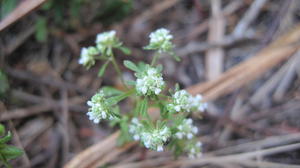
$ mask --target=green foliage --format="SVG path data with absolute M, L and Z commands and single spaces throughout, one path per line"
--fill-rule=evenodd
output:
M 110 62 L 111 61 L 108 61 L 104 64 L 103 64 L 98 73 L 98 76 L 101 77 L 103 76 L 107 67 Z
M 36 31 L 35 36 L 36 40 L 40 42 L 46 42 L 48 34 L 47 23 L 47 21 L 45 17 L 39 17 L 36 21 L 35 28 L 36 26 Z
M 135 89 L 132 89 L 122 94 L 108 98 L 107 100 L 110 106 L 111 104 L 111 106 L 115 105 L 122 100 L 135 93 Z
M 6 136 L 5 133 L 5 128 L 1 123 L 0 126 L 0 167 L 2 163 L 5 167 L 10 168 L 11 166 L 8 161 L 12 159 L 14 159 L 22 155 L 23 153 L 23 151 L 16 147 L 11 145 L 8 145 L 7 142 L 8 142 L 12 139 L 12 135 L 9 131 Z
M 8 90 L 9 89 L 9 85 L 7 77 L 5 73 L 0 69 L 0 97 L 3 97 Z
M 124 63 L 125 67 L 126 67 L 131 70 L 137 72 L 141 72 L 141 70 L 132 62 L 128 60 L 125 60 Z
M 0 20 L 4 18 L 7 15 L 15 8 L 17 4 L 17 0 L 1 0 L 0 3 Z
M 102 4 L 103 4 L 99 10 L 99 12 L 97 15 L 97 19 L 108 25 L 121 20 L 125 17 L 129 15 L 133 8 L 133 0 L 102 0 Z

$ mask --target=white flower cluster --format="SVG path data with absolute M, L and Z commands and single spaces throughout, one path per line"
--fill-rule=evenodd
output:
M 164 28 L 161 28 L 153 32 L 149 35 L 150 39 L 150 42 L 148 46 L 146 46 L 146 50 L 147 49 L 159 50 L 157 51 L 161 53 L 164 52 L 171 52 L 171 51 L 174 47 L 171 41 L 173 38 L 173 37 L 170 33 L 170 31 Z
M 168 139 L 171 135 L 171 132 L 169 128 L 165 126 L 165 127 L 159 129 L 155 129 L 150 131 L 145 131 L 141 133 L 141 139 L 145 147 L 148 148 L 158 151 L 163 151 L 163 146 L 164 144 Z
M 195 142 L 197 143 L 192 143 L 189 145 L 188 146 L 188 150 L 187 148 L 188 152 L 188 157 L 191 159 L 195 159 L 197 157 L 201 157 L 202 155 L 202 143 L 200 142 Z
M 139 121 L 137 118 L 132 118 L 131 123 L 129 126 L 129 134 L 130 132 L 133 136 L 133 139 L 136 141 L 140 140 L 141 136 L 140 138 L 140 134 L 142 130 L 143 126 Z
M 116 39 L 116 31 L 112 30 L 113 31 L 104 32 L 97 35 L 96 40 L 97 48 L 102 49 L 104 47 L 108 47 L 109 45 L 113 45 L 115 43 Z
M 179 124 L 177 128 L 178 130 L 178 132 L 174 135 L 179 139 L 183 139 L 185 137 L 188 139 L 192 139 L 198 132 L 198 128 L 194 126 L 193 126 L 192 122 L 193 123 L 192 119 L 188 118 L 189 119 L 184 119 L 181 124 Z
M 96 46 L 91 46 L 87 48 L 85 47 L 81 49 L 81 55 L 79 60 L 79 64 L 81 64 L 88 68 L 89 68 L 95 64 L 95 60 L 97 55 L 101 54 L 105 56 L 111 56 L 112 54 L 112 48 L 116 48 L 121 47 L 122 44 L 116 36 L 116 31 L 112 30 L 107 32 L 99 33 L 96 38 Z
M 162 127 L 163 128 L 148 129 L 144 128 L 144 126 L 139 122 L 137 118 L 133 118 L 129 127 L 129 132 L 133 135 L 133 139 L 136 140 L 140 140 L 144 145 L 147 148 L 158 151 L 163 151 L 163 146 L 164 144 L 168 139 L 171 135 L 171 133 L 170 129 L 166 126 Z
M 90 120 L 97 124 L 98 123 L 103 119 L 111 119 L 115 118 L 109 113 L 109 107 L 106 102 L 105 96 L 103 92 L 104 91 L 100 91 L 94 95 L 91 99 L 91 100 L 87 102 L 88 106 L 90 106 L 88 113 L 87 111 L 87 116 L 88 114 Z
M 140 77 L 142 78 L 138 78 L 136 84 L 136 89 L 139 94 L 146 95 L 154 95 L 152 94 L 158 95 L 163 89 L 165 85 L 164 80 L 163 82 L 162 74 L 155 68 L 150 67 L 145 71 L 147 72 Z
M 175 93 L 172 97 L 172 103 L 168 105 L 168 107 L 169 111 L 184 112 L 199 111 L 203 111 L 206 109 L 207 105 L 206 103 L 201 102 L 202 100 L 202 96 L 200 95 L 193 96 L 188 93 L 188 92 L 184 90 L 179 90 L 181 91 L 176 91 Z
M 100 53 L 99 52 L 95 47 L 91 47 L 85 48 L 85 47 L 81 49 L 81 55 L 78 63 L 83 65 L 87 67 L 88 68 L 95 64 L 95 60 L 94 56 Z

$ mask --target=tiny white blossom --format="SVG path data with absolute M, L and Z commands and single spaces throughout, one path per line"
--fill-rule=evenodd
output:
M 137 118 L 132 118 L 131 122 L 129 126 L 129 134 L 130 132 L 133 136 L 133 139 L 136 141 L 140 140 L 141 137 L 140 136 L 141 132 L 143 128 L 142 128 L 143 126 L 142 125 Z
M 183 139 L 185 137 L 188 139 L 192 139 L 198 132 L 198 128 L 195 126 L 193 126 L 192 119 L 188 118 L 188 119 L 181 120 L 183 121 L 177 126 L 177 130 L 178 130 L 176 134 L 174 135 L 179 139 Z
M 180 91 L 176 91 L 172 97 L 172 104 L 171 102 L 168 106 L 169 111 L 182 112 L 200 111 L 204 111 L 206 109 L 207 105 L 207 104 L 202 102 L 203 99 L 202 99 L 201 95 L 199 95 L 193 96 L 186 91 L 184 90 L 178 90 Z
M 158 128 L 151 130 L 143 130 L 143 132 L 141 134 L 141 141 L 144 145 L 147 148 L 158 151 L 163 151 L 163 147 L 164 143 L 168 140 L 171 135 L 171 132 L 169 128 L 165 126 L 162 128 Z
M 191 159 L 193 159 L 198 158 L 202 156 L 202 144 L 203 143 L 199 142 L 194 143 L 196 142 L 192 143 L 189 143 L 191 144 L 187 145 L 186 149 L 188 153 L 188 157 Z
M 96 43 L 99 44 L 105 45 L 113 43 L 116 37 L 116 31 L 112 30 L 113 31 L 104 32 L 97 35 L 96 39 Z
M 162 75 L 156 68 L 149 67 L 146 71 L 141 77 L 137 79 L 136 84 L 136 89 L 139 94 L 144 95 L 153 95 L 153 94 L 157 95 L 161 92 L 165 85 L 165 84 L 163 80 Z
M 153 32 L 149 35 L 150 39 L 150 41 L 149 45 L 145 47 L 146 49 L 157 50 L 161 53 L 162 52 L 171 52 L 171 51 L 174 47 L 174 46 L 171 41 L 173 38 L 173 37 L 170 33 L 170 31 L 164 28 L 160 28 Z
M 118 48 L 122 46 L 122 44 L 119 40 L 116 35 L 116 31 L 113 30 L 111 31 L 100 33 L 98 34 L 95 43 L 96 41 L 96 46 L 98 50 L 99 50 L 102 55 L 107 56 L 112 56 L 112 48 Z
M 94 56 L 100 53 L 98 51 L 95 47 L 91 47 L 85 48 L 85 47 L 81 49 L 81 53 L 80 58 L 78 62 L 78 63 L 83 65 L 88 68 L 89 68 L 93 65 L 95 64 L 95 60 Z
M 98 123 L 103 119 L 111 119 L 115 118 L 109 113 L 109 108 L 106 102 L 103 91 L 101 91 L 97 93 L 91 98 L 91 100 L 87 102 L 87 105 L 90 106 L 88 113 L 87 111 L 87 116 L 88 114 L 90 120 L 97 124 Z

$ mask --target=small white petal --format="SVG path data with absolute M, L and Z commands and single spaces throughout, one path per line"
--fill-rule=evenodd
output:
M 158 153 L 159 152 L 163 151 L 163 147 L 162 146 L 158 146 L 157 149 Z

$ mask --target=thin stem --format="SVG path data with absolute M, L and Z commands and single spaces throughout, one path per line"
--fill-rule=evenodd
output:
M 151 62 L 151 66 L 153 66 L 157 61 L 160 55 L 157 51 L 153 57 L 152 61 Z
M 127 88 L 127 87 L 124 81 L 123 76 L 119 67 L 118 64 L 117 64 L 113 53 L 112 52 L 111 59 L 111 60 L 116 71 L 118 75 L 121 80 L 121 81 L 126 88 Z

